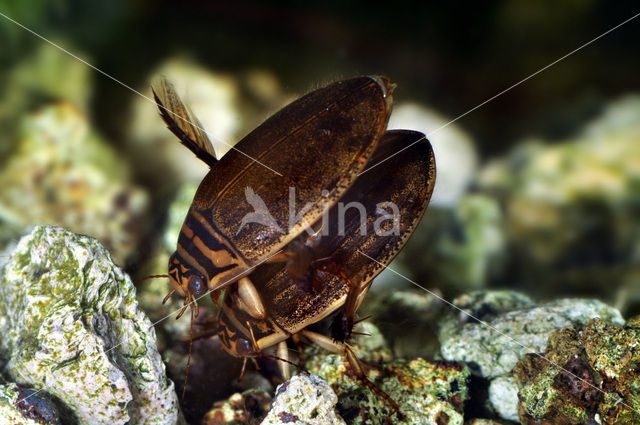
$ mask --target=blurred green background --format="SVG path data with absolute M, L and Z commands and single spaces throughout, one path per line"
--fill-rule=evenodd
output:
M 372 2 L 194 2 L 111 1 L 106 2 L 0 0 L 0 11 L 149 97 L 152 77 L 167 73 L 215 137 L 231 144 L 273 112 L 301 94 L 335 80 L 362 74 L 384 74 L 398 84 L 393 124 L 430 132 L 638 12 L 635 1 L 499 1 L 454 3 Z M 640 102 L 633 94 L 640 90 L 640 21 L 634 20 L 432 136 L 438 157 L 440 187 L 421 227 L 395 266 L 419 282 L 448 296 L 483 287 L 511 287 L 544 299 L 564 295 L 594 295 L 628 311 L 639 311 L 639 138 Z M 44 42 L 18 25 L 0 17 L 0 242 L 6 246 L 31 223 L 50 222 L 99 237 L 128 271 L 138 276 L 155 254 L 167 222 L 169 205 L 182 184 L 197 183 L 207 170 L 172 140 L 150 102 Z M 385 274 L 381 286 L 403 285 Z

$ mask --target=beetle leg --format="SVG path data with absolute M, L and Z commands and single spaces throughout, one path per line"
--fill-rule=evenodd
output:
M 244 277 L 238 280 L 238 303 L 240 307 L 252 317 L 256 319 L 264 319 L 266 316 L 266 311 L 257 290 L 248 277 Z
M 165 297 L 162 302 L 162 304 L 165 304 L 168 300 L 176 291 L 175 287 L 174 289 L 171 289 L 171 290 Z
M 254 365 L 255 369 L 258 371 L 260 371 L 260 367 L 255 357 L 250 357 L 251 360 Z
M 368 379 L 360 361 L 348 345 L 343 342 L 338 342 L 321 334 L 304 329 L 300 332 L 311 341 L 322 348 L 333 353 L 345 355 L 347 359 L 350 368 L 357 378 L 371 390 L 383 398 L 392 406 L 393 410 L 392 415 L 399 412 L 399 407 L 395 401 L 387 394 L 379 388 L 372 382 Z
M 190 295 L 186 298 L 185 299 L 184 304 L 182 308 L 180 310 L 176 317 L 176 320 L 180 319 L 188 307 L 189 305 Z
M 248 357 L 243 357 L 243 362 L 240 374 L 238 378 L 238 381 L 241 381 L 243 378 L 246 368 Z
M 283 361 L 278 361 L 278 365 L 282 377 L 284 381 L 289 380 L 291 376 L 290 365 Z M 278 357 L 284 360 L 288 360 L 288 349 L 286 341 L 282 341 L 278 344 L 276 353 Z

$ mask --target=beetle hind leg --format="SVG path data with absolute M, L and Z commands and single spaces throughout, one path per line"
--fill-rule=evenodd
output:
M 330 352 L 344 355 L 348 362 L 349 367 L 359 381 L 365 385 L 373 392 L 387 401 L 393 410 L 391 416 L 397 413 L 400 413 L 398 404 L 386 393 L 369 380 L 360 361 L 348 345 L 343 342 L 339 342 L 321 334 L 304 329 L 300 333 L 317 345 Z

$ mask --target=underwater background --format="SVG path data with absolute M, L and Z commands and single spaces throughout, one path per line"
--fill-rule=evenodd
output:
M 379 368 L 377 383 L 409 412 L 391 423 L 477 424 L 640 423 L 640 201 L 640 18 L 635 18 L 539 73 L 533 74 L 640 12 L 632 1 L 501 1 L 436 4 L 407 2 L 187 2 L 115 1 L 105 2 L 0 0 L 0 266 L 0 317 L 1 414 L 10 423 L 260 423 L 266 415 L 279 379 L 272 361 L 237 382 L 242 362 L 224 353 L 215 338 L 195 341 L 185 398 L 181 400 L 189 342 L 189 318 L 163 320 L 182 306 L 179 296 L 161 304 L 170 287 L 168 279 L 140 280 L 147 275 L 164 273 L 195 190 L 208 169 L 168 132 L 151 99 L 150 82 L 162 74 L 170 79 L 213 137 L 218 156 L 281 107 L 312 90 L 355 75 L 384 75 L 397 85 L 389 128 L 407 128 L 427 133 L 436 153 L 437 186 L 421 224 L 397 258 L 375 281 L 360 314 L 367 336 L 357 337 L 358 357 Z M 331 386 L 334 399 L 310 401 L 316 419 L 308 422 L 275 402 L 264 423 L 334 423 L 380 423 L 391 413 L 384 401 L 349 378 L 337 358 L 306 348 L 307 369 L 324 380 L 290 383 L 287 392 Z

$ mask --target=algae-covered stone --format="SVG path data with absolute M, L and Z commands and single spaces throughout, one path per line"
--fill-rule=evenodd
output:
M 463 424 L 463 404 L 467 396 L 467 379 L 470 371 L 461 364 L 450 362 L 432 362 L 419 358 L 411 360 L 403 359 L 389 360 L 388 356 L 380 353 L 388 349 L 385 342 L 377 333 L 374 326 L 369 323 L 367 331 L 374 336 L 358 335 L 351 345 L 364 362 L 368 379 L 398 404 L 401 414 L 393 417 L 393 423 L 402 424 Z M 311 372 L 325 379 L 335 390 L 339 398 L 338 411 L 344 419 L 353 424 L 381 424 L 392 412 L 392 406 L 385 398 L 354 377 L 344 356 L 327 353 L 315 346 L 305 350 L 305 367 Z M 367 343 L 368 338 L 375 340 L 375 344 Z
M 202 425 L 238 425 L 242 424 L 251 425 L 264 416 L 269 409 L 271 401 L 271 398 L 268 393 L 262 390 L 255 390 L 251 389 L 242 393 L 235 393 L 226 400 L 215 403 L 211 409 L 207 412 L 201 422 Z
M 42 223 L 64 226 L 74 232 L 91 235 L 99 239 L 112 253 L 117 262 L 122 263 L 133 253 L 143 232 L 148 200 L 145 192 L 131 184 L 127 165 L 103 139 L 91 129 L 85 114 L 69 103 L 61 102 L 43 108 L 21 119 L 20 143 L 11 155 L 3 162 L 0 175 L 0 247 L 23 233 L 30 226 Z
M 620 324 L 625 323 L 618 311 L 597 300 L 583 299 L 563 299 L 504 313 L 491 320 L 485 320 L 486 325 L 469 318 L 469 322 L 461 326 L 457 315 L 444 322 L 441 334 L 441 354 L 446 360 L 461 361 L 474 366 L 472 372 L 485 378 L 493 378 L 510 372 L 522 356 L 527 353 L 544 351 L 548 339 L 551 333 L 558 329 L 576 324 L 584 324 L 593 318 L 598 317 L 608 322 Z
M 399 405 L 401 415 L 394 418 L 394 424 L 463 424 L 463 403 L 467 396 L 466 380 L 469 374 L 468 369 L 459 363 L 443 362 L 432 362 L 419 358 L 413 360 L 397 359 L 381 367 L 368 367 L 367 375 L 369 379 Z M 333 354 L 317 355 L 307 366 L 312 373 L 316 373 L 328 381 L 336 391 L 340 401 L 337 409 L 345 419 L 354 424 L 379 424 L 393 412 L 390 403 L 378 393 L 373 391 L 357 379 L 350 373 L 345 359 L 341 356 Z
M 335 407 L 338 399 L 334 391 L 325 381 L 314 375 L 303 374 L 295 376 L 278 387 L 270 410 L 261 425 L 276 425 L 292 423 L 303 425 L 345 425 L 344 420 L 336 414 Z
M 487 396 L 487 407 L 504 419 L 513 421 L 518 419 L 517 404 L 518 385 L 511 374 L 513 368 L 526 353 L 543 351 L 547 345 L 548 339 L 553 332 L 564 327 L 585 324 L 595 316 L 611 323 L 620 324 L 625 323 L 618 311 L 597 300 L 581 299 L 563 299 L 536 306 L 531 299 L 519 293 L 510 291 L 484 291 L 461 296 L 453 302 L 470 315 L 451 311 L 442 321 L 440 328 L 441 354 L 447 360 L 464 362 L 470 367 L 473 374 L 483 378 L 482 382 L 488 381 Z M 469 315 L 476 317 L 485 323 L 479 323 Z
M 525 424 L 556 423 L 568 424 L 599 423 L 617 425 L 640 423 L 640 377 L 638 373 L 640 362 L 640 352 L 638 346 L 640 339 L 640 329 L 634 321 L 625 326 L 619 326 L 595 319 L 583 326 L 561 329 L 554 333 L 549 340 L 548 349 L 541 355 L 528 354 L 514 367 L 514 375 L 520 388 L 519 397 L 520 420 Z
M 155 333 L 151 323 L 138 307 L 133 286 L 127 275 L 113 263 L 107 251 L 94 239 L 51 226 L 38 226 L 28 235 L 22 238 L 2 273 L 0 289 L 0 348 L 5 370 L 15 381 L 43 389 L 59 398 L 73 411 L 81 424 L 175 424 L 179 416 L 177 400 L 172 383 L 165 377 L 165 370 L 155 344 Z
M 534 302 L 531 298 L 524 294 L 518 292 L 507 290 L 483 290 L 463 294 L 454 299 L 453 304 L 465 312 L 453 313 L 458 315 L 459 322 L 462 323 L 473 321 L 471 316 L 484 321 L 492 320 L 500 315 L 508 312 L 533 306 Z

